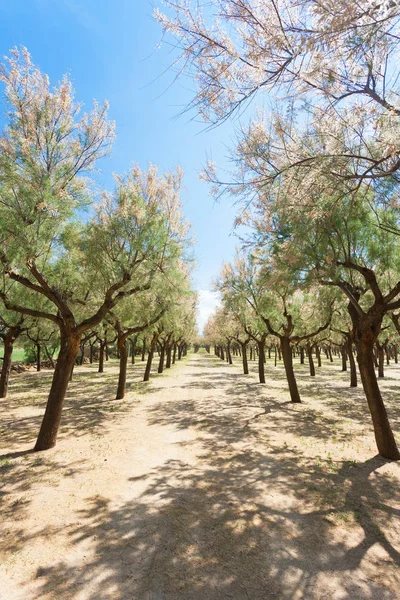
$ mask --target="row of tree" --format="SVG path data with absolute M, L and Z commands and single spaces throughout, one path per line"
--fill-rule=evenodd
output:
M 221 287 L 236 289 L 239 284 L 262 325 L 256 334 L 261 344 L 262 336 L 273 335 L 280 343 L 293 399 L 298 392 L 291 371 L 289 346 L 308 339 L 309 334 L 324 335 L 330 311 L 330 288 L 341 292 L 340 306 L 347 302 L 345 317 L 333 327 L 347 331 L 355 347 L 361 379 L 372 417 L 378 449 L 385 458 L 400 459 L 374 371 L 374 346 L 379 345 L 389 317 L 397 328 L 400 305 L 399 199 L 400 167 L 400 123 L 399 84 L 397 60 L 400 36 L 400 8 L 398 3 L 342 0 L 322 3 L 314 0 L 213 0 L 207 3 L 166 1 L 164 11 L 154 14 L 167 34 L 175 35 L 181 52 L 182 69 L 195 79 L 196 91 L 191 106 L 215 126 L 234 114 L 241 119 L 236 147 L 232 149 L 233 172 L 220 176 L 214 163 L 207 164 L 205 174 L 217 196 L 227 192 L 240 203 L 238 219 L 252 230 L 246 242 L 252 247 L 251 258 L 223 273 Z M 297 303 L 307 308 L 310 293 L 317 318 L 314 325 L 294 314 Z M 276 302 L 265 290 L 278 295 L 282 321 L 277 322 L 268 304 Z M 257 98 L 261 102 L 255 113 L 251 110 Z
M 161 176 L 154 165 L 144 172 L 135 164 L 124 177 L 115 176 L 114 192 L 98 191 L 99 183 L 89 176 L 98 161 L 110 151 L 115 127 L 107 118 L 108 105 L 95 104 L 91 112 L 80 115 L 81 107 L 75 100 L 70 80 L 66 76 L 57 87 L 51 87 L 48 78 L 33 63 L 26 49 L 12 51 L 11 55 L 0 67 L 0 78 L 6 87 L 7 121 L 0 139 L 0 200 L 1 330 L 4 346 L 2 376 L 3 396 L 6 391 L 13 343 L 24 330 L 34 342 L 38 351 L 42 344 L 53 336 L 59 349 L 44 416 L 35 448 L 42 451 L 55 445 L 68 384 L 82 344 L 96 337 L 100 346 L 100 363 L 107 342 L 106 332 L 113 330 L 120 359 L 120 371 L 117 398 L 123 398 L 126 386 L 127 342 L 134 336 L 153 328 L 149 351 L 153 354 L 157 341 L 168 354 L 172 343 L 188 342 L 193 328 L 195 297 L 191 287 L 191 237 L 188 225 L 182 215 L 180 194 L 182 174 L 179 169 Z

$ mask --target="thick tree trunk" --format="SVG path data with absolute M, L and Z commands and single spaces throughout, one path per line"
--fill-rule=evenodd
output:
M 263 341 L 257 341 L 258 351 L 258 366 L 259 382 L 261 383 L 265 383 L 265 370 L 264 366 L 265 362 L 265 340 L 261 340 Z
M 247 357 L 247 344 L 245 343 L 241 343 L 241 349 L 243 368 L 243 372 L 245 375 L 249 374 L 248 362 Z
M 386 458 L 394 460 L 399 460 L 400 456 L 388 418 L 387 413 L 382 398 L 375 372 L 374 366 L 373 345 L 367 340 L 362 340 L 357 343 L 357 358 L 363 387 L 371 414 L 377 446 L 379 454 Z
M 120 338 L 117 343 L 119 354 L 119 375 L 117 391 L 116 395 L 116 399 L 122 399 L 125 397 L 126 389 L 127 364 L 128 362 L 128 349 L 127 344 L 125 338 Z
M 61 331 L 60 344 L 60 351 L 57 360 L 44 416 L 34 450 L 37 451 L 47 450 L 55 446 L 61 419 L 62 409 L 66 393 L 72 370 L 79 352 L 80 338 L 79 334 Z
M 12 358 L 14 339 L 14 334 L 11 329 L 3 338 L 3 347 L 4 353 L 0 378 L 0 398 L 5 398 L 7 395 L 10 372 L 11 372 Z
M 289 339 L 286 337 L 280 337 L 281 344 L 281 348 L 285 370 L 291 398 L 292 403 L 300 403 L 301 401 L 293 367 L 293 357 L 292 353 Z

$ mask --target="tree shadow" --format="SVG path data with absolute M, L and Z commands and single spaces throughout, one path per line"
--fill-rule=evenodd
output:
M 137 499 L 115 508 L 110 500 L 102 497 L 88 498 L 86 507 L 77 514 L 77 525 L 69 532 L 71 545 L 86 547 L 88 558 L 76 565 L 64 560 L 40 569 L 37 574 L 41 584 L 34 598 L 53 597 L 71 598 L 85 590 L 87 600 L 142 598 L 170 600 L 216 600 L 232 598 L 236 600 L 257 600 L 306 598 L 310 600 L 326 598 L 395 600 L 396 596 L 393 585 L 400 562 L 399 550 L 383 531 L 374 510 L 391 523 L 399 512 L 389 504 L 396 490 L 395 484 L 382 474 L 373 486 L 370 481 L 371 475 L 386 463 L 377 456 L 356 467 L 343 464 L 337 472 L 329 473 L 292 451 L 285 452 L 275 449 L 266 455 L 254 452 L 215 455 L 214 445 L 197 468 L 172 459 L 149 474 L 147 488 Z M 342 501 L 309 502 L 305 511 L 301 500 L 306 491 L 315 487 L 319 490 L 342 488 Z M 384 551 L 385 573 L 376 579 L 365 578 L 363 569 L 377 558 L 370 553 L 377 544 Z M 337 521 L 345 515 L 352 520 L 349 534 L 338 533 Z

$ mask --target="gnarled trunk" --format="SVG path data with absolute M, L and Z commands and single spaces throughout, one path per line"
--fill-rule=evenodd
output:
M 55 446 L 61 419 L 62 410 L 68 385 L 74 364 L 79 351 L 80 339 L 81 336 L 74 331 L 72 333 L 61 329 L 60 344 L 60 351 L 57 360 L 44 416 L 34 450 L 37 451 L 47 450 Z
M 300 403 L 301 401 L 295 376 L 293 366 L 293 357 L 291 349 L 290 342 L 288 338 L 283 335 L 280 339 L 281 344 L 281 348 L 285 370 L 291 398 L 292 403 Z
M 41 371 L 41 345 L 42 344 L 38 343 L 36 345 L 36 364 L 37 372 Z
M 400 456 L 388 418 L 387 414 L 380 391 L 374 367 L 373 345 L 368 339 L 356 341 L 357 351 L 357 359 L 364 390 L 367 400 L 373 423 L 375 437 L 379 454 L 386 458 L 394 460 L 399 460 Z

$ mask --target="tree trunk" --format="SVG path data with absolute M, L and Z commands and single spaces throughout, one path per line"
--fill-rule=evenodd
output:
M 331 363 L 333 362 L 333 358 L 331 348 L 329 345 L 328 350 L 329 359 Z
M 102 341 L 100 341 L 99 356 L 99 364 L 98 371 L 99 373 L 103 373 L 104 371 L 104 361 L 105 347 L 105 343 Z
M 348 336 L 347 343 L 347 354 L 349 359 L 350 367 L 350 387 L 357 387 L 357 373 L 355 360 L 353 352 L 353 346 L 351 336 Z
M 143 381 L 149 381 L 150 376 L 151 368 L 154 352 L 155 345 L 159 336 L 156 332 L 153 336 L 149 349 L 146 367 L 145 370 L 144 377 Z
M 84 360 L 84 356 L 85 344 L 81 344 L 80 346 L 81 354 L 78 361 L 79 365 L 83 365 Z
M 340 347 L 341 352 L 342 364 L 342 372 L 343 372 L 347 371 L 347 356 L 346 345 L 344 344 L 343 343 Z
M 394 460 L 399 460 L 400 456 L 388 418 L 386 410 L 383 402 L 375 372 L 374 366 L 373 345 L 367 340 L 360 340 L 357 344 L 357 358 L 362 382 L 372 419 L 377 446 L 379 454 L 386 458 Z
M 36 356 L 37 372 L 40 372 L 41 370 L 41 345 L 42 344 L 38 343 L 36 345 Z
M 230 348 L 230 344 L 228 343 L 226 351 L 227 356 L 227 360 L 228 364 L 232 365 L 233 364 L 231 352 Z
M 94 356 L 94 343 L 90 343 L 90 356 L 89 358 L 90 364 L 93 364 Z
M 165 367 L 168 368 L 172 367 L 171 366 L 172 358 L 172 345 L 170 344 L 169 343 L 167 347 L 166 358 L 166 363 Z
M 74 332 L 69 333 L 62 330 L 60 338 L 60 351 L 57 360 L 44 416 L 34 450 L 37 451 L 47 450 L 55 446 L 61 419 L 62 409 L 69 381 L 74 364 L 79 351 L 80 339 L 81 336 Z
M 320 349 L 318 345 L 316 345 L 316 350 L 317 366 L 320 367 L 322 366 L 321 359 L 321 353 Z
M 288 338 L 283 336 L 280 338 L 281 344 L 281 348 L 285 370 L 291 398 L 292 403 L 300 403 L 301 401 L 296 380 L 293 367 L 293 357 L 291 349 L 290 342 Z
M 146 345 L 146 339 L 144 339 L 143 342 L 141 358 L 142 363 L 145 359 Z
M 128 348 L 125 337 L 121 337 L 117 342 L 119 355 L 119 375 L 117 391 L 116 396 L 116 400 L 125 398 L 126 388 L 127 364 L 128 362 Z
M 173 353 L 172 364 L 175 364 L 176 360 L 177 345 L 178 344 L 174 343 L 173 348 Z
M 304 353 L 305 355 L 304 351 L 304 348 L 302 347 L 300 347 L 300 364 L 304 364 L 304 360 L 305 358 Z
M 243 373 L 248 376 L 249 372 L 247 356 L 247 344 L 245 343 L 241 343 L 242 362 L 243 364 Z
M 265 340 L 261 340 L 263 341 L 257 341 L 258 351 L 258 366 L 259 382 L 261 383 L 265 383 L 265 370 L 264 366 L 265 362 Z
M 377 343 L 377 347 L 378 367 L 378 377 L 383 378 L 384 376 L 384 350 L 382 345 Z
M 307 345 L 307 353 L 309 364 L 310 376 L 313 377 L 315 376 L 315 368 L 313 359 L 312 354 L 312 346 L 308 344 Z
M 160 353 L 160 357 L 159 361 L 158 372 L 159 374 L 163 373 L 164 366 L 165 350 L 165 346 L 163 343 L 161 346 Z
M 12 361 L 13 346 L 14 342 L 14 333 L 11 329 L 3 338 L 4 353 L 1 373 L 0 380 L 0 398 L 5 398 L 7 395 L 9 379 L 11 369 Z

